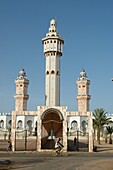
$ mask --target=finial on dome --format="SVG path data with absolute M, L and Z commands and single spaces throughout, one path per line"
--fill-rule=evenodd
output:
M 88 80 L 86 73 L 84 68 L 83 67 L 81 73 L 80 71 L 80 75 L 78 79 L 79 80 Z
M 50 21 L 50 24 L 49 31 L 46 35 L 47 37 L 50 36 L 60 36 L 58 34 L 56 20 L 54 18 Z
M 50 21 L 50 27 L 56 27 L 56 22 L 54 18 Z
M 27 78 L 25 70 L 22 68 L 19 72 L 19 74 L 17 78 L 17 80 L 21 80 L 26 79 L 27 81 Z

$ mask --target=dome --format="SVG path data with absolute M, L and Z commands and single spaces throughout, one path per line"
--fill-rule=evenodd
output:
M 80 76 L 82 77 L 86 77 L 86 73 L 84 69 L 80 72 Z
M 56 27 L 56 23 L 55 19 L 52 19 L 50 22 L 50 27 L 54 27 L 52 26 Z
M 80 75 L 78 79 L 79 80 L 88 80 L 86 73 L 84 69 L 82 69 L 81 73 L 80 71 Z
M 26 74 L 23 68 L 22 70 L 20 70 L 19 74 L 23 76 Z
M 27 79 L 27 77 L 24 69 L 22 68 L 19 72 L 19 76 L 16 78 L 20 80 L 21 79 Z

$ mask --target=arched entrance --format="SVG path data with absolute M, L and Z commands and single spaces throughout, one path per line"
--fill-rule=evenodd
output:
M 55 139 L 61 137 L 62 139 L 63 129 L 63 118 L 62 114 L 59 110 L 51 108 L 52 109 L 47 109 L 42 115 L 41 120 L 42 118 L 41 134 L 41 149 L 53 149 L 55 145 Z

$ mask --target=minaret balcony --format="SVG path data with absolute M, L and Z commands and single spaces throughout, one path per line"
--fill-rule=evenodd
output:
M 82 98 L 89 99 L 92 97 L 90 95 L 77 95 L 77 97 L 75 98 L 80 99 Z
M 29 97 L 29 95 L 25 94 L 16 94 L 15 93 L 14 98 L 21 98 L 21 99 L 23 98 L 26 99 L 24 98 L 28 99 Z

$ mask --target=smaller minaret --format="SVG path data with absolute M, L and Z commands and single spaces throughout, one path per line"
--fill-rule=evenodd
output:
M 89 103 L 91 96 L 89 94 L 89 89 L 90 81 L 87 77 L 85 70 L 83 69 L 81 73 L 80 71 L 80 75 L 77 81 L 76 81 L 78 88 L 78 94 L 76 98 L 77 98 L 78 104 L 78 111 L 80 115 L 85 115 L 83 116 L 87 115 L 87 111 L 91 110 L 90 109 L 90 105 Z
M 21 72 L 20 70 L 19 75 L 15 81 L 16 87 L 16 93 L 14 97 L 15 99 L 15 111 L 27 111 L 27 100 L 29 99 L 29 95 L 27 94 L 29 81 L 27 78 L 26 74 L 24 70 L 25 69 L 21 69 Z

